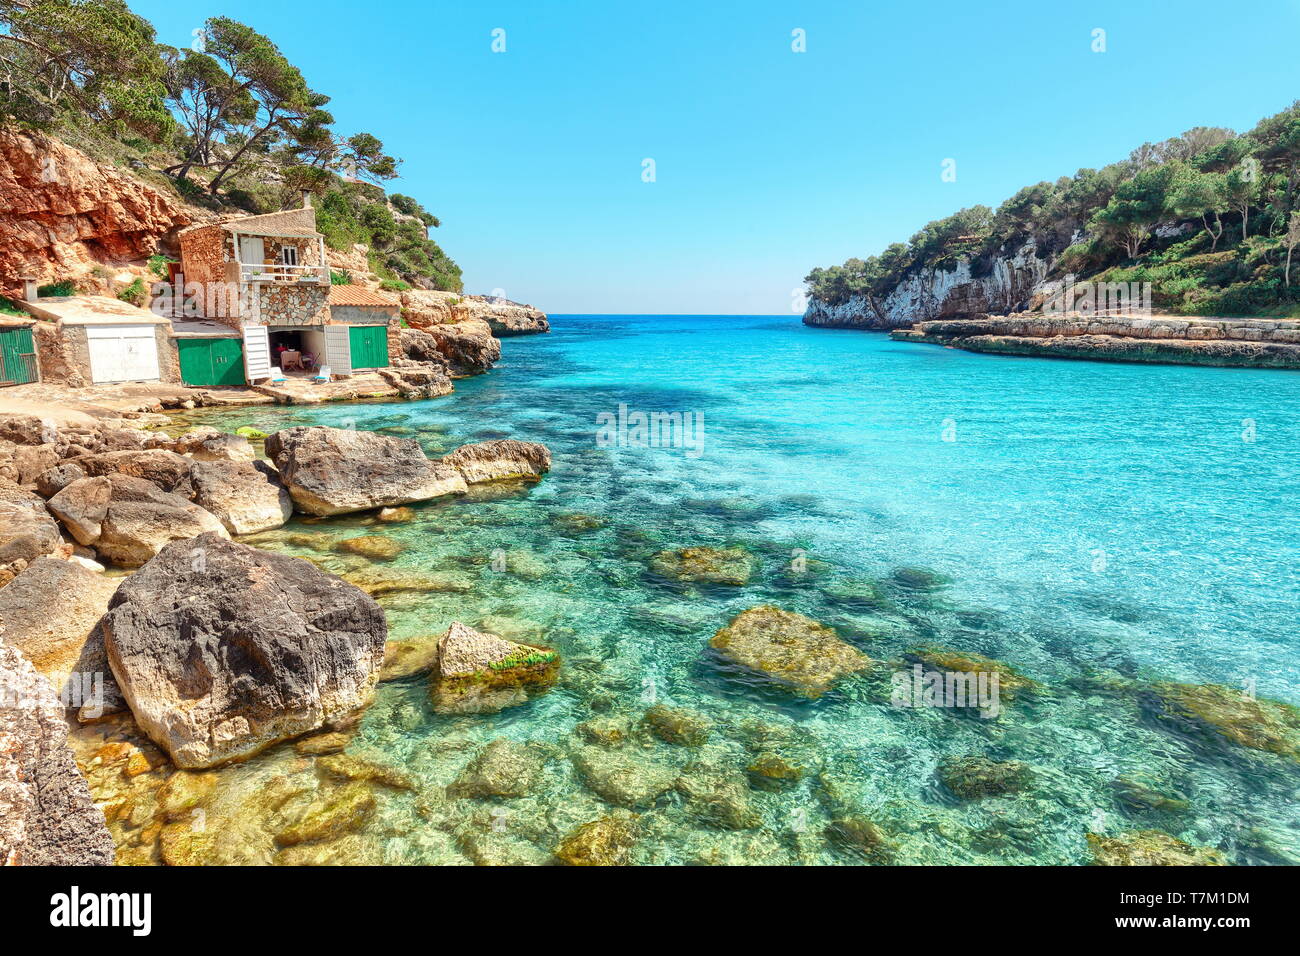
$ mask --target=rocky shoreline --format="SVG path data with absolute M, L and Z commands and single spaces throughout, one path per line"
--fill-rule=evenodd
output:
M 1104 361 L 1259 368 L 1300 369 L 1300 322 L 1287 320 L 1106 316 L 1046 316 L 1032 312 L 1008 315 L 922 321 L 890 333 L 894 340 L 935 344 L 971 351 L 995 354 Z

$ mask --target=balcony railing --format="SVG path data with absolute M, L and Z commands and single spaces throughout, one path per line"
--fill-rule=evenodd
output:
M 240 263 L 240 281 L 246 282 L 305 283 L 330 283 L 328 268 L 312 265 L 260 264 Z

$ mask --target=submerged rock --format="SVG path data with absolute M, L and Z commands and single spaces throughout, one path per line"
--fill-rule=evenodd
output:
M 709 645 L 728 661 L 761 675 L 803 696 L 816 699 L 832 687 L 836 681 L 848 675 L 869 669 L 872 662 L 866 655 L 839 639 L 833 629 L 802 615 L 775 607 L 763 605 L 744 611 L 712 638 Z
M 376 516 L 377 520 L 382 523 L 407 523 L 415 519 L 415 514 L 414 509 L 404 506 L 392 508 L 382 508 Z
M 93 802 L 85 779 L 79 772 L 67 742 L 68 734 L 63 705 L 51 686 L 18 651 L 0 639 L 0 686 L 5 692 L 4 706 L 0 706 L 0 865 L 57 866 L 112 865 L 115 857 L 114 845 L 101 810 Z
M 275 833 L 275 842 L 282 847 L 305 843 L 337 839 L 345 834 L 362 829 L 368 821 L 376 806 L 375 796 L 370 788 L 363 783 L 352 783 L 322 794 L 302 811 L 296 820 Z
M 1131 777 L 1121 776 L 1111 781 L 1111 788 L 1118 802 L 1129 810 L 1137 812 L 1150 811 L 1170 813 L 1179 813 L 1189 809 L 1189 802 L 1180 796 L 1175 796 L 1164 793 L 1155 785 L 1147 781 Z
M 1160 830 L 1129 831 L 1113 837 L 1087 833 L 1087 842 L 1093 856 L 1094 865 L 1105 866 L 1223 866 L 1229 863 L 1217 849 L 1190 845 Z
M 963 799 L 977 799 L 988 796 L 999 796 L 1018 793 L 1028 788 L 1032 781 L 1032 773 L 1026 764 L 1016 761 L 997 762 L 983 756 L 969 755 L 945 759 L 939 766 L 938 775 L 943 784 L 955 795 Z
M 335 548 L 339 551 L 358 555 L 372 561 L 389 561 L 400 555 L 407 548 L 404 543 L 396 539 L 383 535 L 363 535 L 339 541 Z
M 380 682 L 385 682 L 402 679 L 431 671 L 437 666 L 439 638 L 427 638 L 415 640 L 389 641 L 385 648 L 385 656 L 380 678 Z
M 204 767 L 253 754 L 271 744 L 344 718 L 370 702 L 382 660 L 387 628 L 382 609 L 363 592 L 299 559 L 265 552 L 207 533 L 192 540 L 169 545 L 118 589 L 104 618 L 105 647 L 114 674 L 140 727 L 182 767 Z
M 415 788 L 413 780 L 405 772 L 382 763 L 354 754 L 340 752 L 320 756 L 316 763 L 317 770 L 325 777 L 340 781 L 354 781 L 374 783 L 398 790 L 411 790 Z
M 563 864 L 574 866 L 620 866 L 630 864 L 631 852 L 637 842 L 638 826 L 635 817 L 607 816 L 580 826 L 567 836 L 554 853 Z
M 597 747 L 583 747 L 574 752 L 572 758 L 574 766 L 587 788 L 611 804 L 631 809 L 640 809 L 652 807 L 660 798 L 675 787 L 677 774 L 672 766 L 645 753 L 633 752 L 633 748 L 612 749 Z
M 761 820 L 753 805 L 745 774 L 737 769 L 709 761 L 696 761 L 685 766 L 675 783 L 676 789 L 686 798 L 686 811 L 706 825 L 732 830 L 749 829 L 759 826 Z
M 430 461 L 416 440 L 394 438 L 363 431 L 312 426 L 285 429 L 269 436 L 265 443 L 267 454 L 273 460 L 298 509 L 310 514 L 326 516 L 406 504 L 466 492 L 465 482 L 459 471 L 443 463 Z
M 265 461 L 223 460 L 214 459 L 197 462 L 191 471 L 195 503 L 219 518 L 230 534 L 245 535 L 275 529 L 284 525 L 293 515 L 292 500 L 274 468 Z
M 713 722 L 703 714 L 682 708 L 670 708 L 663 705 L 655 705 L 645 712 L 643 722 L 655 736 L 668 743 L 684 746 L 699 747 L 707 742 L 713 729 Z
M 546 749 L 530 742 L 522 744 L 505 738 L 499 738 L 490 742 L 461 772 L 448 789 L 448 796 L 475 798 L 516 798 L 530 795 L 538 788 L 549 756 Z
M 973 652 L 958 651 L 940 647 L 913 648 L 903 655 L 910 663 L 921 663 L 925 669 L 964 674 L 997 674 L 999 695 L 1009 701 L 1021 693 L 1030 694 L 1038 692 L 1040 688 L 1037 682 L 1025 676 L 1010 665 Z
M 434 709 L 441 713 L 476 713 L 491 712 L 524 703 L 532 696 L 550 689 L 557 677 L 560 665 L 559 655 L 552 649 L 513 642 L 492 634 L 477 631 L 455 621 L 439 641 L 437 668 L 431 682 L 431 696 Z
M 1248 696 L 1240 690 L 1220 685 L 1196 685 L 1164 682 L 1151 685 L 1157 704 L 1157 717 L 1185 732 L 1223 739 L 1243 747 L 1269 752 L 1300 761 L 1300 709 L 1279 701 Z
M 930 592 L 939 590 L 951 583 L 951 578 L 929 568 L 915 567 L 901 567 L 894 569 L 891 573 L 891 579 L 894 584 L 909 591 Z
M 765 752 L 760 754 L 748 765 L 747 769 L 750 785 L 757 789 L 772 792 L 778 792 L 793 789 L 802 780 L 804 771 L 802 767 L 789 762 L 778 754 L 770 752 Z
M 551 469 L 551 456 L 549 450 L 541 444 L 508 439 L 500 439 L 464 445 L 442 458 L 441 462 L 456 469 L 468 484 L 519 479 L 536 480 Z
M 861 861 L 878 865 L 892 862 L 896 848 L 875 823 L 862 817 L 846 817 L 835 820 L 825 828 L 824 834 L 831 846 Z
M 651 560 L 652 571 L 664 577 L 681 582 L 693 582 L 737 586 L 742 586 L 748 583 L 755 569 L 755 559 L 743 548 L 737 547 L 722 549 L 707 547 L 690 547 L 682 549 L 658 552 Z

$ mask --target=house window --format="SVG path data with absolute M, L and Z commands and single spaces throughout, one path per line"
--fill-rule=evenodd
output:
M 290 266 L 298 266 L 298 248 L 291 246 L 284 246 L 281 251 L 281 260 L 283 265 Z

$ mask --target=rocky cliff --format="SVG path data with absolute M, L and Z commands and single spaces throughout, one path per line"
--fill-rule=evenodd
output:
M 441 291 L 412 290 L 402 293 L 403 316 L 411 327 L 426 330 L 432 326 L 463 323 L 469 321 L 485 322 L 493 335 L 499 337 L 550 332 L 547 315 L 536 308 L 499 297 L 466 295 Z
M 906 327 L 918 321 L 990 313 L 1006 313 L 1027 306 L 1046 281 L 1051 264 L 1049 258 L 1042 257 L 1031 239 L 1012 255 L 994 258 L 989 266 L 976 271 L 971 260 L 960 260 L 953 269 L 924 269 L 910 275 L 883 296 L 855 296 L 842 303 L 830 303 L 812 298 L 802 321 L 810 326 L 888 330 Z
M 0 290 L 12 294 L 20 292 L 19 280 L 27 276 L 45 282 L 68 278 L 79 278 L 98 266 L 139 261 L 157 252 L 161 240 L 195 220 L 194 210 L 122 170 L 95 161 L 83 153 L 50 137 L 0 126 Z

